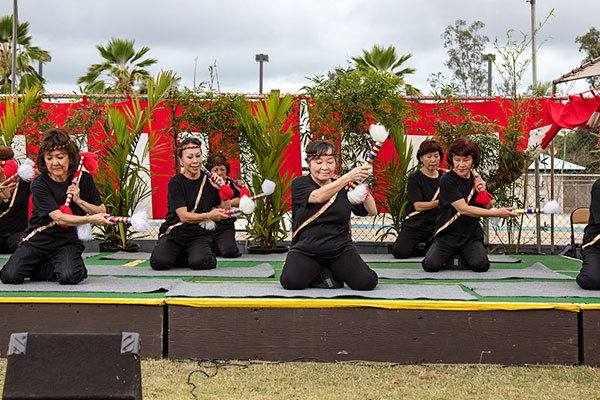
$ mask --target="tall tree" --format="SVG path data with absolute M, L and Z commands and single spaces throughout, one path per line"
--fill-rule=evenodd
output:
M 16 67 L 17 81 L 15 86 L 21 91 L 30 88 L 43 86 L 44 80 L 32 65 L 32 61 L 40 61 L 45 62 L 49 61 L 50 56 L 49 52 L 31 44 L 33 38 L 28 34 L 29 22 L 18 23 L 17 32 L 17 41 L 18 47 L 17 52 Z M 12 80 L 11 71 L 11 67 L 13 51 L 12 46 L 12 30 L 13 20 L 12 16 L 3 16 L 0 20 L 0 93 L 10 93 Z
M 591 27 L 589 31 L 585 34 L 581 36 L 576 37 L 575 42 L 579 44 L 579 51 L 588 55 L 582 60 L 582 64 L 590 61 L 599 57 L 600 57 L 600 31 L 593 27 Z M 595 88 L 600 86 L 600 77 L 597 76 L 595 77 L 586 78 L 591 88 Z
M 145 68 L 158 62 L 152 58 L 141 59 L 151 49 L 145 46 L 136 52 L 134 48 L 135 40 L 129 40 L 116 38 L 112 38 L 105 47 L 101 45 L 95 45 L 104 60 L 102 63 L 93 64 L 89 67 L 86 75 L 82 76 L 77 79 L 78 84 L 86 84 L 84 91 L 88 93 L 118 93 L 122 94 L 137 93 L 144 90 L 144 83 L 151 77 L 149 72 Z
M 404 80 L 404 75 L 413 74 L 416 70 L 413 68 L 405 67 L 397 71 L 397 68 L 403 67 L 403 64 L 412 57 L 412 54 L 407 54 L 397 57 L 395 46 L 391 45 L 385 48 L 382 46 L 374 45 L 372 49 L 369 51 L 363 49 L 363 55 L 360 57 L 353 57 L 352 59 L 356 64 L 356 69 L 364 71 L 369 70 L 373 70 L 384 73 L 390 73 Z M 420 90 L 405 82 L 404 86 L 406 94 L 411 95 L 415 95 L 420 94 Z
M 440 37 L 444 40 L 444 48 L 447 48 L 448 60 L 443 64 L 451 71 L 454 82 L 462 95 L 482 95 L 486 93 L 487 81 L 486 71 L 482 63 L 482 55 L 486 45 L 489 41 L 488 37 L 479 33 L 479 31 L 486 26 L 482 21 L 476 21 L 468 25 L 466 21 L 458 18 L 453 25 L 448 25 Z

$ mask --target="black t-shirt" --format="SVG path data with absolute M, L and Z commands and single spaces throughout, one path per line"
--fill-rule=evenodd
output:
M 0 229 L 0 235 L 9 235 L 17 232 L 24 231 L 27 227 L 29 201 L 29 197 L 31 193 L 30 187 L 31 183 L 23 180 L 22 178 L 17 181 L 17 186 L 13 193 L 13 197 L 8 199 L 8 202 L 0 201 Z
M 461 247 L 474 241 L 483 241 L 483 231 L 479 223 L 479 217 L 472 217 L 464 215 L 460 215 L 455 221 L 439 232 L 438 230 L 447 223 L 458 211 L 452 205 L 453 202 L 462 198 L 466 201 L 469 194 L 473 188 L 473 195 L 467 205 L 482 207 L 474 202 L 477 194 L 474 188 L 474 178 L 472 173 L 468 179 L 459 177 L 454 171 L 450 171 L 442 176 L 440 180 L 440 187 L 439 202 L 435 232 L 438 232 L 433 238 L 453 247 Z
M 167 197 L 168 209 L 165 219 L 159 230 L 159 235 L 164 234 L 169 227 L 182 221 L 176 213 L 177 208 L 186 207 L 188 212 L 203 213 L 210 212 L 213 208 L 218 206 L 221 202 L 218 190 L 212 186 L 207 177 L 198 206 L 194 210 L 194 207 L 201 184 L 205 177 L 202 173 L 199 178 L 195 180 L 188 179 L 182 173 L 178 173 L 171 178 L 168 184 L 168 193 Z M 188 237 L 193 238 L 200 234 L 211 234 L 211 232 L 204 229 L 197 223 L 183 223 L 183 224 L 173 228 L 169 234 L 184 239 Z
M 429 210 L 421 211 L 413 215 L 409 214 L 416 212 L 414 205 L 415 202 L 428 202 L 432 201 L 434 196 L 439 189 L 441 173 L 435 178 L 428 177 L 419 170 L 409 177 L 407 186 L 409 202 L 409 206 L 407 212 L 407 216 L 402 224 L 402 228 L 407 227 L 416 230 L 433 233 L 434 228 L 436 223 L 437 207 Z
M 63 182 L 57 182 L 53 180 L 46 174 L 40 174 L 31 183 L 31 190 L 33 207 L 27 230 L 26 235 L 39 227 L 46 225 L 54 221 L 49 214 L 64 204 L 67 197 L 66 192 L 72 181 L 72 175 Z M 69 244 L 75 243 L 79 240 L 77 236 L 75 227 L 63 227 L 56 225 L 36 233 L 28 240 L 29 244 L 42 249 L 57 249 Z M 89 203 L 95 205 L 103 204 L 98 190 L 91 175 L 83 171 L 79 182 L 80 198 Z M 74 215 L 83 216 L 87 214 L 72 200 L 70 207 Z
M 233 217 L 225 219 L 218 221 L 216 221 L 216 228 L 214 232 L 214 233 L 218 233 L 225 230 L 230 229 L 235 229 L 234 225 L 236 220 L 236 217 Z M 229 187 L 233 190 L 233 195 L 232 200 L 240 197 L 240 193 L 233 183 L 228 183 Z
M 594 182 L 591 192 L 590 215 L 588 224 L 584 230 L 583 245 L 590 242 L 592 240 L 598 235 L 600 235 L 600 178 Z M 600 239 L 590 246 L 600 249 Z
M 336 199 L 322 214 L 299 231 L 292 240 L 291 248 L 309 256 L 329 258 L 335 257 L 345 251 L 354 247 L 350 234 L 349 223 L 351 212 L 359 216 L 366 216 L 368 213 L 364 205 L 352 205 L 347 199 L 347 190 L 344 188 L 338 192 Z M 319 203 L 309 203 L 308 200 L 311 193 L 321 187 L 308 176 L 296 177 L 292 182 L 291 188 L 292 198 L 292 217 L 293 223 L 292 227 L 294 231 L 305 221 L 319 211 L 327 202 Z

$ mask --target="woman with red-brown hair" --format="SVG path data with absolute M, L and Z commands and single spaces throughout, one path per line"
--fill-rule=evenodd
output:
M 464 260 L 467 268 L 477 272 L 484 272 L 488 270 L 490 265 L 483 242 L 483 231 L 479 221 L 479 217 L 495 217 L 506 218 L 518 215 L 511 208 L 487 209 L 476 203 L 477 186 L 481 185 L 485 190 L 485 183 L 480 176 L 475 176 L 471 171 L 479 165 L 481 157 L 481 152 L 477 144 L 470 139 L 460 138 L 452 143 L 446 154 L 446 161 L 452 167 L 451 171 L 443 175 L 440 181 L 439 203 L 434 234 L 431 245 L 422 262 L 423 270 L 430 272 L 435 272 L 445 268 L 447 263 L 455 256 L 461 256 Z

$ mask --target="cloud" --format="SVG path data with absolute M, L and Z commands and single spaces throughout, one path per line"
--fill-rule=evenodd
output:
M 406 79 L 425 92 L 430 91 L 426 78 L 432 73 L 441 71 L 448 75 L 443 64 L 447 57 L 440 34 L 459 17 L 470 23 L 478 19 L 487 24 L 482 32 L 492 40 L 497 36 L 502 40 L 510 28 L 530 33 L 530 4 L 520 0 L 477 0 L 416 2 L 391 0 L 339 0 L 334 2 L 311 0 L 298 1 L 236 0 L 175 1 L 107 0 L 96 2 L 72 0 L 20 0 L 19 5 L 19 20 L 31 22 L 30 30 L 35 44 L 51 52 L 52 62 L 44 68 L 49 92 L 76 90 L 75 80 L 85 72 L 90 64 L 101 61 L 95 45 L 106 44 L 111 37 L 136 39 L 136 49 L 146 45 L 152 49 L 147 56 L 159 59 L 159 64 L 150 68 L 151 73 L 164 69 L 173 69 L 181 76 L 183 85 L 192 86 L 196 64 L 196 81 L 208 80 L 207 67 L 216 60 L 222 90 L 238 92 L 256 92 L 258 88 L 258 66 L 253 57 L 258 53 L 268 53 L 271 59 L 265 66 L 265 89 L 276 88 L 294 93 L 309 82 L 304 77 L 326 73 L 376 44 L 395 46 L 399 54 L 414 54 L 407 64 L 418 71 Z M 554 6 L 555 14 L 540 33 L 539 39 L 549 38 L 539 51 L 538 74 L 540 82 L 554 79 L 578 65 L 583 57 L 574 41 L 576 36 L 584 34 L 596 23 L 597 0 L 580 0 L 577 9 L 560 0 L 548 0 L 537 3 L 537 20 L 543 19 Z M 12 13 L 12 2 L 1 2 L 0 14 Z M 531 80 L 529 71 L 524 84 L 528 85 Z M 489 51 L 495 50 L 490 42 Z

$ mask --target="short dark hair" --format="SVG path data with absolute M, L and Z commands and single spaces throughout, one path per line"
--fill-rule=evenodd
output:
M 62 128 L 50 128 L 42 133 L 40 140 L 40 145 L 36 160 L 37 169 L 42 173 L 48 174 L 45 159 L 45 155 L 50 152 L 56 150 L 62 150 L 69 156 L 69 166 L 68 170 L 69 174 L 74 174 L 78 167 L 80 159 L 80 153 L 76 144 L 71 140 L 68 132 Z
M 198 146 L 198 148 L 201 152 L 201 143 L 199 139 L 194 137 L 187 137 L 180 142 L 178 146 L 177 151 L 178 158 L 181 158 L 183 153 L 184 148 L 190 146 L 188 147 Z
M 480 162 L 481 156 L 481 152 L 479 146 L 473 141 L 467 138 L 459 138 L 454 141 L 448 149 L 446 155 L 446 160 L 448 164 L 454 167 L 453 162 L 453 156 L 472 156 L 473 162 L 473 168 L 478 167 Z
M 13 159 L 14 156 L 14 152 L 13 151 L 10 147 L 6 146 L 0 146 L 0 159 L 1 161 L 5 161 Z
M 225 166 L 227 175 L 231 174 L 230 173 L 230 166 L 225 156 L 221 153 L 212 153 L 207 157 L 206 162 L 206 167 L 209 171 L 216 166 Z
M 306 154 L 306 159 L 307 164 L 314 159 L 318 158 L 322 155 L 329 153 L 337 159 L 337 149 L 335 145 L 332 141 L 326 140 L 317 140 L 312 142 L 307 145 L 305 150 Z
M 418 149 L 416 157 L 418 162 L 421 163 L 420 157 L 429 153 L 438 152 L 441 160 L 444 154 L 440 143 L 433 139 L 429 139 L 422 142 Z

